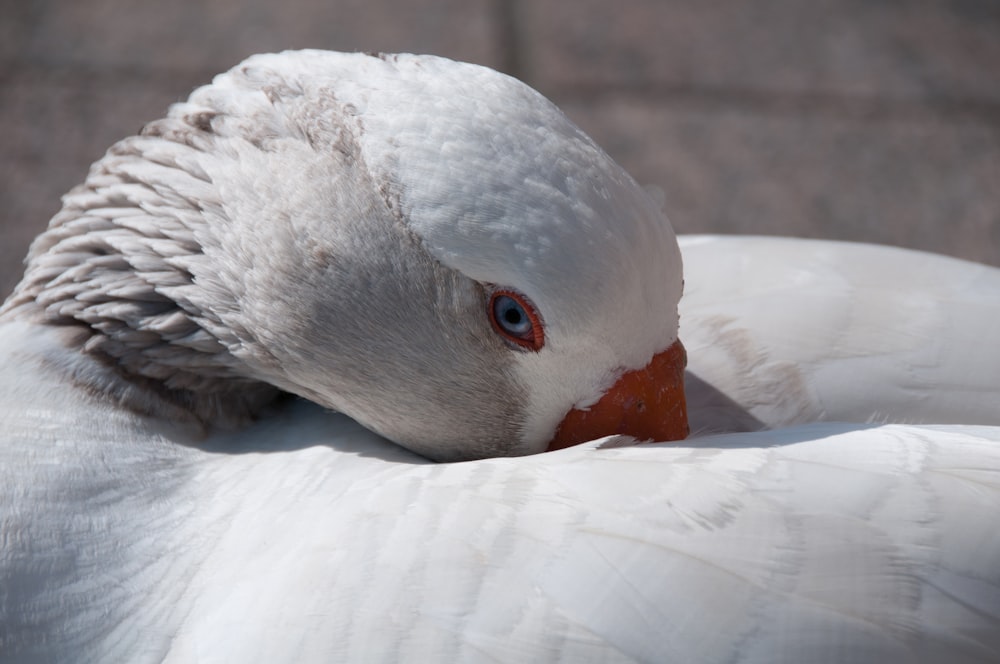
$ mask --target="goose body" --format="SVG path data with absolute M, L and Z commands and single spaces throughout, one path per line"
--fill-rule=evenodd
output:
M 258 57 L 203 90 L 144 135 L 111 150 L 32 249 L 25 279 L 0 316 L 0 656 L 18 662 L 432 661 L 985 662 L 1000 660 L 1000 535 L 992 526 L 1000 507 L 1000 422 L 995 408 L 1000 355 L 990 342 L 1000 321 L 1000 270 L 889 248 L 762 238 L 681 238 L 686 282 L 678 329 L 689 350 L 687 396 L 692 438 L 637 446 L 629 436 L 610 436 L 545 454 L 438 464 L 426 459 L 537 452 L 567 409 L 599 408 L 607 394 L 677 339 L 680 258 L 670 225 L 653 213 L 632 182 L 540 98 L 494 73 L 432 58 L 371 58 L 311 52 Z M 410 97 L 410 140 L 387 125 L 371 75 L 413 91 L 388 68 L 433 71 L 432 83 L 472 77 L 483 98 L 508 95 L 494 106 L 463 88 L 473 115 L 435 121 Z M 345 299 L 390 298 L 372 304 L 374 321 L 409 334 L 331 338 L 312 319 L 353 336 L 334 314 L 356 311 L 315 298 L 327 281 L 357 287 Z M 498 292 L 537 306 L 545 344 L 529 349 L 464 312 L 486 318 Z M 303 121 L 296 101 L 315 79 L 336 87 L 317 97 L 360 120 L 363 147 L 334 151 L 335 168 L 315 155 L 352 137 L 342 125 Z M 515 126 L 552 128 L 553 143 L 533 152 L 527 137 L 510 152 L 477 114 L 513 104 Z M 349 377 L 360 365 L 331 360 L 348 378 L 324 377 L 322 340 L 365 356 L 374 385 L 403 384 L 361 393 Z M 472 178 L 426 151 L 443 144 L 475 157 L 486 143 L 511 158 Z M 366 221 L 354 231 L 323 215 L 347 208 Z M 439 423 L 441 449 L 427 431 L 391 442 L 394 432 Z M 325 177 L 281 183 L 275 164 Z M 486 403 L 477 370 L 497 382 L 493 395 L 509 406 Z M 257 188 L 232 202 L 228 189 L 250 180 Z M 347 249 L 381 258 L 331 263 Z M 530 230 L 522 234 L 506 210 L 513 205 Z M 301 231 L 284 245 L 283 223 Z M 306 304 L 313 318 L 297 316 L 292 305 Z M 443 231 L 454 216 L 470 226 Z M 426 355 L 407 360 L 416 341 Z

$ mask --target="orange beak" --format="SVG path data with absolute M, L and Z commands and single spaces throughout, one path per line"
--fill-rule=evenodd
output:
M 640 440 L 671 441 L 684 439 L 689 433 L 684 387 L 684 371 L 686 364 L 686 351 L 679 340 L 653 357 L 647 367 L 625 373 L 596 403 L 585 410 L 573 409 L 566 414 L 547 450 L 561 449 L 608 435 L 619 434 L 628 435 Z

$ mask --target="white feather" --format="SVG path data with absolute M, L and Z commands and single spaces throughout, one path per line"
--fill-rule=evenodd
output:
M 638 187 L 550 104 L 508 77 L 438 59 L 306 53 L 254 57 L 107 154 L 33 247 L 26 278 L 0 315 L 0 660 L 21 662 L 530 661 L 575 662 L 991 662 L 1000 655 L 1000 412 L 996 410 L 1000 356 L 994 341 L 1000 320 L 1000 270 L 894 249 L 780 239 L 703 237 L 683 239 L 687 294 L 681 305 L 681 333 L 691 358 L 688 386 L 695 436 L 682 443 L 639 445 L 614 437 L 543 455 L 436 465 L 305 399 L 273 402 L 274 384 L 401 434 L 418 428 L 430 450 L 474 438 L 473 454 L 526 452 L 525 439 L 486 446 L 514 412 L 528 429 L 552 429 L 552 412 L 585 402 L 625 368 L 641 365 L 676 336 L 681 266 L 672 231 Z M 549 319 L 552 348 L 506 372 L 509 351 L 489 333 L 476 280 L 513 286 L 534 299 Z M 398 313 L 426 312 L 425 301 L 436 304 L 424 328 Z M 336 382 L 357 369 L 368 389 Z M 470 174 L 448 159 L 457 153 L 479 166 Z M 228 414 L 238 427 L 228 432 L 215 425 Z

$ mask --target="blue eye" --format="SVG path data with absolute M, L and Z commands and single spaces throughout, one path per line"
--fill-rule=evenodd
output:
M 512 297 L 504 295 L 495 298 L 493 304 L 493 314 L 499 326 L 507 333 L 522 338 L 531 333 L 532 329 L 532 324 L 524 307 Z
M 544 345 L 544 335 L 540 320 L 533 306 L 525 296 L 509 290 L 498 290 L 491 295 L 488 312 L 491 323 L 496 331 L 507 340 L 519 346 L 537 351 Z

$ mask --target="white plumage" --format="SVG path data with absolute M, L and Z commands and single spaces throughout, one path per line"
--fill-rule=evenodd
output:
M 724 431 L 752 427 L 745 415 L 769 427 L 818 421 L 962 424 L 997 424 L 1000 420 L 1000 353 L 994 339 L 1000 329 L 1000 272 L 995 268 L 940 256 L 890 247 L 781 238 L 682 237 L 687 292 L 681 304 L 681 335 L 689 349 L 689 372 L 698 378 L 687 385 L 694 431 Z M 706 383 L 717 387 L 741 408 L 726 408 L 726 401 L 705 388 Z
M 386 59 L 309 53 L 259 57 L 240 70 L 253 85 L 228 96 L 238 73 L 196 93 L 191 104 L 215 103 L 215 112 L 181 105 L 151 133 L 113 148 L 34 247 L 26 278 L 0 317 L 0 658 L 13 661 L 249 662 L 310 661 L 991 662 L 1000 653 L 1000 426 L 996 407 L 1000 357 L 993 339 L 1000 324 L 1000 270 L 889 248 L 763 238 L 682 238 L 686 294 L 680 305 L 680 334 L 689 349 L 688 400 L 693 436 L 685 442 L 641 445 L 617 436 L 548 454 L 436 464 L 389 442 L 346 417 L 299 398 L 272 401 L 274 384 L 325 404 L 362 402 L 361 418 L 377 428 L 393 416 L 456 439 L 449 427 L 489 427 L 502 420 L 461 415 L 468 401 L 422 395 L 460 412 L 443 420 L 411 415 L 380 390 L 327 392 L 318 331 L 293 306 L 312 303 L 311 317 L 337 325 L 320 296 L 353 275 L 330 272 L 329 252 L 342 251 L 343 264 L 381 267 L 388 285 L 365 281 L 372 297 L 400 297 L 396 283 L 435 274 L 436 320 L 455 327 L 402 326 L 430 349 L 411 366 L 434 380 L 403 371 L 402 386 L 437 385 L 474 373 L 464 345 L 484 344 L 483 383 L 462 384 L 472 399 L 511 399 L 503 415 L 542 429 L 547 413 L 607 387 L 609 366 L 633 367 L 675 337 L 679 268 L 672 231 L 652 214 L 634 184 L 537 95 L 492 72 L 436 59 Z M 407 105 L 413 137 L 399 136 L 365 74 L 387 66 L 432 71 L 430 79 L 394 78 L 409 100 L 413 79 L 434 87 L 459 80 L 465 110 L 509 106 L 517 150 L 475 172 L 459 168 L 463 156 L 502 146 L 503 121 L 428 113 L 420 94 Z M 540 306 L 554 351 L 537 362 L 491 341 L 489 325 L 458 320 L 470 310 L 486 317 L 473 284 L 496 281 L 527 294 Z M 326 99 L 356 111 L 362 144 L 348 161 L 322 152 L 351 138 L 323 107 L 270 116 L 317 68 L 338 85 Z M 401 334 L 368 326 L 346 349 L 405 364 Z M 378 199 L 389 206 L 391 225 L 365 212 L 356 228 L 330 211 L 369 211 Z M 587 358 L 596 368 L 552 369 L 567 386 L 537 376 L 561 358 Z M 393 259 L 372 264 L 347 261 L 346 250 L 387 251 Z M 538 146 L 516 141 L 538 131 L 564 137 Z M 418 242 L 382 241 L 399 222 Z M 517 401 L 542 389 L 551 405 Z M 211 412 L 230 420 L 225 432 L 205 419 Z M 293 116 L 303 136 L 274 126 Z M 511 356 L 512 378 L 490 373 Z M 456 214 L 468 228 L 446 232 Z M 427 250 L 437 264 L 410 254 Z M 421 339 L 432 329 L 446 341 Z

